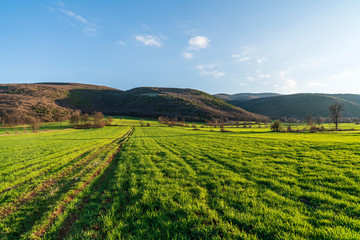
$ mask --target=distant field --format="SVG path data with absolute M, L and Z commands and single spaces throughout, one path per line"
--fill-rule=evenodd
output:
M 0 136 L 0 232 L 5 239 L 161 239 L 360 239 L 360 184 L 360 156 L 359 131 L 352 131 L 321 133 L 273 133 L 267 128 L 227 128 L 230 132 L 218 133 L 218 128 L 213 131 L 198 124 L 200 130 L 195 131 L 190 128 L 168 127 L 149 120 L 151 127 L 139 127 L 138 118 L 114 121 L 121 126 L 92 130 L 69 130 L 22 135 Z M 125 143 L 113 160 L 109 161 L 123 143 Z M 356 124 L 340 126 L 352 128 Z M 136 130 L 131 134 L 134 125 Z

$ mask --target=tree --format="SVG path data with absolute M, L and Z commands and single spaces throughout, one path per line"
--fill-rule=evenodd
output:
M 324 123 L 325 119 L 323 117 L 319 116 L 317 117 L 316 118 L 316 122 L 318 125 L 322 125 L 320 124 Z
M 40 120 L 37 117 L 29 116 L 27 117 L 27 121 L 31 128 L 34 133 L 40 128 L 41 124 Z
M 111 125 L 113 121 L 113 117 L 109 116 L 107 119 L 107 124 L 110 126 Z
M 305 120 L 308 125 L 312 125 L 313 121 L 312 116 L 311 114 L 307 114 Z
M 279 120 L 277 120 L 271 124 L 271 130 L 275 132 L 280 132 L 281 128 L 281 124 Z
M 89 121 L 90 119 L 88 114 L 86 113 L 82 114 L 80 117 L 80 121 L 82 125 L 86 125 Z
M 94 120 L 94 126 L 97 127 L 103 127 L 104 125 L 102 123 L 104 117 L 103 113 L 99 112 L 95 112 L 93 116 Z
M 338 130 L 338 124 L 342 117 L 342 113 L 344 109 L 344 105 L 340 103 L 335 103 L 329 106 L 330 115 L 330 118 L 335 125 L 335 129 Z
M 58 111 L 56 111 L 53 115 L 54 120 L 57 122 L 59 122 L 60 126 L 62 126 L 62 121 L 66 120 L 65 119 L 64 114 L 62 112 Z
M 79 111 L 75 111 L 70 117 L 70 123 L 75 126 L 75 127 L 79 125 L 80 117 L 80 113 Z

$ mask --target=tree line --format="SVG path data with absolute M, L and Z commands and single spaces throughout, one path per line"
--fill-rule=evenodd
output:
M 322 124 L 326 122 L 327 123 L 333 123 L 335 124 L 335 128 L 336 132 L 338 130 L 338 126 L 340 122 L 355 122 L 359 125 L 360 119 L 350 119 L 352 118 L 345 119 L 341 116 L 344 110 L 344 105 L 341 103 L 334 103 L 328 107 L 329 112 L 329 116 L 330 117 L 326 118 L 320 116 L 313 118 L 311 114 L 307 114 L 303 122 L 310 126 L 309 132 L 313 132 L 324 131 L 326 130 Z M 277 132 L 283 131 L 282 130 L 281 122 L 293 123 L 297 123 L 301 122 L 301 121 L 291 118 L 282 117 L 280 120 L 277 120 L 271 124 L 271 130 Z M 296 130 L 293 130 L 291 126 L 288 126 L 287 130 L 285 131 L 289 132 L 293 132 Z M 300 131 L 298 128 L 296 131 Z
M 61 127 L 63 121 L 69 120 L 70 124 L 72 124 L 74 128 L 101 128 L 107 125 L 111 125 L 113 121 L 113 117 L 107 117 L 106 120 L 102 112 L 95 112 L 91 114 L 86 113 L 82 113 L 78 109 L 70 114 L 61 112 L 55 112 L 51 119 L 59 123 Z M 12 127 L 20 125 L 29 125 L 34 133 L 41 127 L 43 122 L 49 122 L 48 118 L 45 119 L 40 116 L 35 114 L 22 111 L 13 111 L 9 112 L 0 114 L 0 122 L 1 126 L 6 127 Z

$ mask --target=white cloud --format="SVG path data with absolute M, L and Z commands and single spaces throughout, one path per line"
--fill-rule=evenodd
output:
M 125 43 L 126 42 L 121 41 L 117 41 L 116 44 L 119 45 L 123 45 L 124 47 Z
M 266 58 L 262 56 L 258 56 L 254 55 L 253 56 L 254 48 L 250 47 L 244 47 L 240 54 L 232 54 L 231 57 L 237 62 L 246 62 L 251 60 L 255 61 L 259 64 L 262 64 L 266 59 Z
M 211 45 L 209 44 L 210 40 L 209 39 L 203 36 L 197 36 L 192 38 L 191 38 L 188 43 L 189 43 L 189 49 L 192 50 L 198 50 L 207 48 Z
M 251 60 L 251 57 L 246 56 L 242 56 L 239 54 L 233 54 L 232 57 L 236 62 L 243 62 Z
M 225 73 L 223 72 L 217 71 L 219 70 L 214 70 L 215 66 L 216 68 L 216 64 L 202 64 L 195 67 L 199 70 L 200 70 L 200 75 L 207 75 L 212 76 L 216 78 L 219 78 L 225 76 Z
M 90 21 L 82 16 L 72 11 L 62 8 L 63 7 L 66 5 L 61 2 L 58 2 L 57 5 L 60 6 L 57 10 L 66 16 L 70 19 L 72 19 L 79 23 L 83 25 L 83 33 L 87 36 L 98 36 L 100 27 L 96 24 L 94 22 Z M 70 21 L 70 25 L 74 26 L 78 26 L 75 23 Z
M 186 59 L 192 59 L 193 58 L 193 54 L 189 52 L 183 52 L 183 57 Z
M 195 67 L 200 70 L 208 69 L 212 69 L 217 65 L 213 64 L 202 64 Z
M 146 46 L 154 46 L 161 47 L 162 45 L 162 44 L 159 37 L 154 36 L 150 35 L 138 35 L 135 37 L 137 41 L 142 43 Z
M 66 15 L 75 19 L 78 21 L 79 21 L 85 24 L 88 24 L 88 21 L 83 17 L 82 16 L 75 13 L 74 12 L 63 9 L 60 9 L 60 11 Z
M 203 75 L 209 75 L 214 77 L 217 78 L 223 77 L 225 74 L 225 73 L 215 70 L 213 71 L 201 71 L 200 74 Z

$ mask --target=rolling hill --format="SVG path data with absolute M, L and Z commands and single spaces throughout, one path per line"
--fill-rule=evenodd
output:
M 215 96 L 222 99 L 226 101 L 246 101 L 254 99 L 264 98 L 268 97 L 281 96 L 281 94 L 273 93 L 247 93 L 229 94 L 222 93 L 221 94 L 217 94 L 213 95 Z
M 145 87 L 132 89 L 127 91 L 122 91 L 117 89 L 101 86 L 73 83 L 39 83 L 35 84 L 0 84 L 0 114 L 4 115 L 10 112 L 23 112 L 27 114 L 34 114 L 40 116 L 47 121 L 51 121 L 53 116 L 57 112 L 61 112 L 68 116 L 74 110 L 91 113 L 95 111 L 100 111 L 105 114 L 114 115 L 125 115 L 143 117 L 155 117 L 162 116 L 184 118 L 189 121 L 203 121 L 212 119 L 247 120 L 264 120 L 266 117 L 251 113 L 240 108 L 233 106 L 225 101 L 201 91 L 190 89 L 166 88 Z
M 234 105 L 242 108 L 248 111 L 260 114 L 274 118 L 279 118 L 283 116 L 289 118 L 304 119 L 307 114 L 311 114 L 313 116 L 319 116 L 328 117 L 329 115 L 328 107 L 334 103 L 339 102 L 344 104 L 344 108 L 343 117 L 360 117 L 360 95 L 352 94 L 317 94 L 301 93 L 303 94 L 283 95 L 255 99 L 249 100 L 227 100 L 227 102 Z

